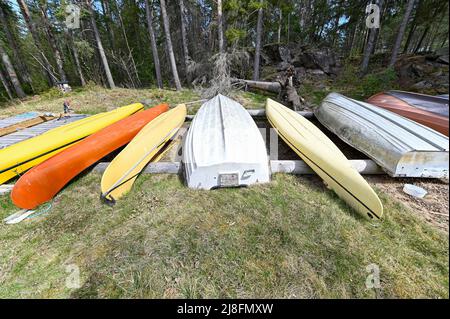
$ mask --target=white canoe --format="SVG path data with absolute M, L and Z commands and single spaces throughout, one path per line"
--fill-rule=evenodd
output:
M 183 162 L 185 179 L 188 187 L 198 189 L 211 189 L 215 188 L 245 186 L 257 183 L 264 183 L 270 181 L 268 158 L 264 141 L 258 128 L 248 112 L 238 103 L 220 94 L 202 105 L 192 122 L 186 137 L 183 148 Z
M 330 93 L 318 108 L 314 110 L 316 118 L 327 128 L 348 144 L 364 153 L 378 164 L 390 175 L 394 177 L 412 177 L 443 178 L 448 177 L 449 149 L 449 141 L 448 137 L 430 128 L 386 110 L 368 103 L 357 101 L 336 93 Z

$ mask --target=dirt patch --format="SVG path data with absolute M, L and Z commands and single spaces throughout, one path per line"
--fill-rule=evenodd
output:
M 409 208 L 421 218 L 430 224 L 448 233 L 449 231 L 449 186 L 448 181 L 436 179 L 396 178 L 392 178 L 386 175 L 380 176 L 365 176 L 369 183 L 377 187 L 384 192 L 402 203 Z M 403 192 L 403 188 L 406 183 L 415 185 L 423 188 L 428 192 L 423 199 L 413 197 Z

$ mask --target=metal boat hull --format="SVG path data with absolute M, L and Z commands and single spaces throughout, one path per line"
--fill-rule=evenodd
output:
M 331 93 L 324 99 L 322 103 L 314 112 L 318 120 L 327 128 L 348 144 L 364 153 L 378 164 L 390 175 L 394 177 L 412 177 L 443 178 L 448 176 L 449 152 L 448 154 L 449 141 L 447 137 L 434 130 L 391 112 L 370 104 L 357 101 L 336 93 Z

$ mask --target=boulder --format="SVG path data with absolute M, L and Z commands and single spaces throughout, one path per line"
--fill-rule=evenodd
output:
M 413 85 L 412 88 L 418 90 L 420 90 L 429 89 L 433 87 L 433 84 L 430 82 L 426 80 L 424 80 L 419 82 L 418 82 Z
M 278 71 L 286 71 L 291 65 L 295 68 L 300 68 L 316 70 L 320 70 L 329 75 L 336 75 L 340 70 L 341 64 L 338 58 L 332 49 L 326 48 L 317 49 L 298 45 L 297 46 L 289 45 L 289 46 L 278 44 L 269 44 L 262 47 L 268 64 L 276 64 Z
M 448 65 L 449 63 L 449 55 L 447 54 L 448 55 L 443 55 L 438 57 L 436 61 L 441 63 L 446 64 Z

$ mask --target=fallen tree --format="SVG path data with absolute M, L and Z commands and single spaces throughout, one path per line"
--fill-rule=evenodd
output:
M 251 89 L 255 89 L 278 94 L 278 99 L 284 102 L 294 110 L 297 111 L 303 111 L 306 107 L 304 99 L 298 95 L 297 90 L 293 84 L 293 75 L 287 76 L 284 79 L 280 77 L 277 81 L 272 82 L 266 81 L 257 81 L 241 79 L 232 79 L 232 83 L 239 85 L 245 90 Z

